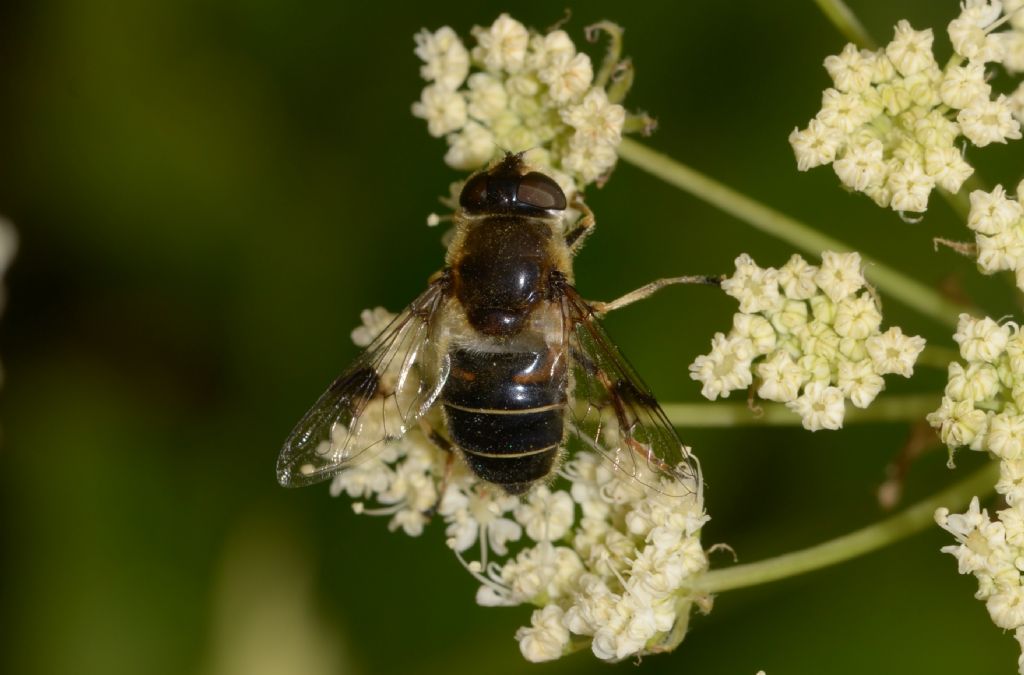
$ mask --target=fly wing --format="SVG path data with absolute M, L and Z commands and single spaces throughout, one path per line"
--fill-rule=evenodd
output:
M 354 362 L 337 378 L 299 422 L 285 441 L 277 462 L 278 483 L 286 487 L 302 486 L 322 481 L 375 455 L 389 441 L 400 438 L 433 404 L 447 379 L 449 364 L 447 354 L 438 354 L 433 331 L 434 319 L 448 298 L 442 282 L 435 282 L 394 319 Z
M 618 471 L 648 487 L 667 494 L 680 496 L 701 495 L 702 477 L 697 459 L 681 441 L 673 426 L 647 386 L 609 338 L 590 307 L 571 286 L 565 284 L 562 296 L 562 312 L 572 366 L 572 388 L 574 404 L 569 407 L 569 426 L 587 448 L 603 456 Z

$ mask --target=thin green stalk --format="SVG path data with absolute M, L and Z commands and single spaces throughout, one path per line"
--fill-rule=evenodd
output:
M 674 186 L 690 193 L 764 232 L 780 239 L 813 256 L 819 256 L 822 251 L 828 250 L 840 252 L 853 250 L 849 245 L 825 235 L 810 226 L 771 208 L 671 158 L 629 138 L 623 138 L 619 148 L 619 156 L 626 161 Z M 920 313 L 951 327 L 956 327 L 959 313 L 968 310 L 947 300 L 934 290 L 886 265 L 862 254 L 866 269 L 865 273 L 870 282 L 889 296 L 899 300 Z
M 992 462 L 973 474 L 943 491 L 916 504 L 896 515 L 854 532 L 815 546 L 762 561 L 709 571 L 701 582 L 701 591 L 715 593 L 769 582 L 819 569 L 869 553 L 923 530 L 934 522 L 933 516 L 936 509 L 943 506 L 958 511 L 975 496 L 982 496 L 991 492 L 998 476 L 998 463 Z
M 691 428 L 711 428 L 745 426 L 797 426 L 801 424 L 801 417 L 779 403 L 759 403 L 760 415 L 751 410 L 745 402 L 679 403 L 670 402 L 661 404 L 670 421 L 676 426 Z M 851 407 L 847 409 L 843 424 L 900 422 L 917 421 L 938 408 L 941 401 L 941 393 L 882 396 L 865 409 Z
M 860 21 L 842 0 L 814 0 L 824 14 L 846 38 L 860 47 L 874 50 L 878 47 Z

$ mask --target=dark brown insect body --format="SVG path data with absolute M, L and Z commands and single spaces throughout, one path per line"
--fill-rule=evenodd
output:
M 278 480 L 287 487 L 315 483 L 355 466 L 417 425 L 440 448 L 457 449 L 474 475 L 512 494 L 521 494 L 551 475 L 572 439 L 578 448 L 603 456 L 617 471 L 656 489 L 683 495 L 700 489 L 699 469 L 647 388 L 604 333 L 591 306 L 572 287 L 572 255 L 593 224 L 592 215 L 579 203 L 584 215 L 566 232 L 563 220 L 567 199 L 554 179 L 526 168 L 520 155 L 507 155 L 500 163 L 471 177 L 463 188 L 445 268 L 431 279 L 427 289 L 384 330 L 308 411 L 286 441 L 278 460 Z M 430 411 L 441 408 L 441 420 Z
M 564 437 L 567 374 L 560 341 L 550 345 L 547 324 L 530 321 L 550 308 L 553 278 L 563 278 L 570 271 L 559 264 L 568 260 L 564 239 L 555 237 L 551 213 L 536 206 L 537 200 L 551 209 L 565 209 L 565 197 L 554 181 L 536 172 L 522 175 L 517 157 L 468 182 L 461 199 L 464 213 L 448 259 L 452 289 L 471 330 L 455 340 L 449 351 L 451 372 L 441 395 L 451 441 L 462 451 L 470 468 L 480 477 L 516 495 L 551 473 Z M 520 191 L 531 201 L 519 200 Z

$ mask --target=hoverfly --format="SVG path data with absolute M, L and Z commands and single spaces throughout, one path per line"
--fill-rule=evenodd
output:
M 420 424 L 434 443 L 461 456 L 468 468 L 479 478 L 513 495 L 523 494 L 555 472 L 570 440 L 604 456 L 614 469 L 655 488 L 688 493 L 701 488 L 700 468 L 645 384 L 607 336 L 597 318 L 600 313 L 634 301 L 669 283 L 716 283 L 718 279 L 695 277 L 661 280 L 610 303 L 586 303 L 572 284 L 572 258 L 594 223 L 593 214 L 580 203 L 581 218 L 563 233 L 562 218 L 568 206 L 564 192 L 551 177 L 526 167 L 521 154 L 509 154 L 493 166 L 470 177 L 462 189 L 444 269 L 432 276 L 425 291 L 398 315 L 307 412 L 288 437 L 277 461 L 277 477 L 282 486 L 301 486 L 325 480 L 375 455 L 384 445 Z

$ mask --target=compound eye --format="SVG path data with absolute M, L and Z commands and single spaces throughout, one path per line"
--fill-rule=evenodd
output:
M 488 176 L 486 172 L 481 172 L 469 179 L 464 186 L 460 194 L 459 202 L 461 207 L 469 211 L 480 210 L 487 206 L 488 192 Z
M 564 210 L 567 204 L 565 195 L 556 182 L 548 176 L 538 172 L 530 172 L 520 177 L 516 198 L 519 203 L 546 210 Z

